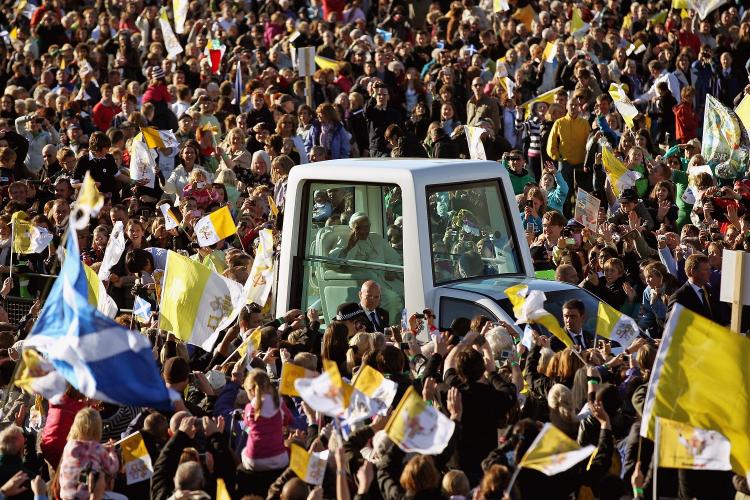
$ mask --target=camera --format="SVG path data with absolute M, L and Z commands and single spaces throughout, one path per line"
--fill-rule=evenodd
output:
M 533 208 L 533 200 L 529 200 L 531 199 L 525 201 L 525 207 L 528 208 Z

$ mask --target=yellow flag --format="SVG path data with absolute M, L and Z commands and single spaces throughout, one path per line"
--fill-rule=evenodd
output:
M 605 338 L 616 341 L 622 346 L 629 346 L 634 339 L 638 336 L 640 330 L 636 321 L 632 318 L 609 305 L 604 302 L 600 302 L 598 307 L 596 329 L 598 335 Z
M 122 440 L 120 443 L 122 450 L 123 461 L 128 485 L 136 483 L 150 479 L 153 474 L 153 467 L 150 456 L 148 452 L 140 432 L 136 432 Z
M 198 242 L 201 247 L 212 245 L 236 233 L 237 229 L 228 206 L 225 205 L 217 210 L 203 217 L 195 224 L 194 229 Z
M 318 453 L 311 453 L 295 443 L 291 444 L 291 453 L 289 466 L 296 475 L 305 482 L 309 484 L 320 485 L 324 477 L 328 453 L 328 450 Z
M 508 0 L 493 0 L 493 12 L 504 12 L 509 10 L 510 8 L 509 3 L 508 5 Z
M 587 23 L 583 21 L 580 8 L 574 7 L 571 21 L 570 32 L 574 34 L 587 31 L 588 27 Z
M 276 204 L 274 198 L 270 194 L 267 198 L 267 199 L 269 206 L 269 207 L 274 218 L 277 218 L 279 214 L 279 210 L 277 205 Z
M 545 46 L 542 57 L 542 60 L 546 62 L 552 62 L 556 55 L 556 41 L 548 41 Z
M 603 167 L 609 179 L 614 195 L 619 196 L 626 189 L 634 186 L 636 181 L 642 177 L 640 173 L 628 169 L 614 154 L 608 147 L 602 147 L 602 161 Z
M 745 95 L 735 110 L 737 116 L 747 131 L 750 131 L 750 95 L 746 94 Z
M 567 470 L 583 460 L 589 458 L 595 450 L 595 446 L 591 445 L 582 448 L 554 425 L 546 423 L 519 463 L 519 467 L 523 467 L 537 470 L 549 476 L 554 475 Z
M 538 102 L 543 102 L 549 104 L 553 104 L 556 93 L 565 87 L 561 86 L 546 92 L 522 104 L 521 103 L 521 108 L 525 110 L 525 116 L 527 119 L 530 117 L 533 105 Z
M 721 433 L 715 431 L 695 428 L 685 424 L 664 418 L 658 416 L 656 438 L 656 443 L 658 447 L 658 467 L 703 470 L 731 470 L 730 458 L 731 444 Z
M 750 339 L 731 331 L 680 305 L 675 305 L 667 323 L 652 373 L 644 406 L 642 423 L 640 432 L 643 437 L 655 438 L 656 417 L 664 417 L 701 429 L 718 431 L 731 442 L 731 465 L 734 472 L 744 477 L 750 475 L 750 374 L 747 364 L 750 359 Z
M 413 386 L 409 387 L 396 408 L 391 415 L 384 429 L 390 439 L 406 452 L 415 452 L 425 454 L 440 454 L 448 444 L 455 428 L 454 422 L 433 407 L 429 405 L 419 396 Z
M 377 399 L 382 401 L 389 407 L 395 398 L 398 387 L 396 383 L 388 379 L 379 371 L 367 365 L 363 365 L 357 373 L 352 382 L 353 387 L 372 399 Z
M 511 16 L 512 18 L 525 24 L 530 31 L 532 28 L 532 23 L 536 16 L 536 12 L 534 10 L 528 3 L 525 7 L 521 8 L 517 8 L 515 12 Z
M 76 202 L 76 209 L 81 213 L 75 218 L 77 219 L 76 228 L 80 230 L 85 228 L 88 224 L 90 216 L 96 216 L 104 203 L 104 198 L 97 189 L 96 184 L 88 171 L 85 175 Z
M 689 0 L 672 0 L 672 8 L 675 9 L 689 9 Z
M 261 335 L 260 328 L 256 328 L 252 333 L 250 333 L 237 350 L 240 356 L 244 356 L 248 351 L 252 354 L 253 352 L 257 352 L 260 348 L 261 340 Z
M 154 149 L 159 148 L 164 148 L 165 146 L 163 141 L 157 129 L 152 127 L 144 127 L 140 129 L 140 130 L 148 148 Z
M 316 55 L 314 59 L 317 66 L 323 69 L 338 71 L 341 63 L 335 60 L 320 56 Z
M 228 491 L 225 483 L 222 478 L 216 478 L 216 500 L 231 500 L 231 497 Z
M 279 385 L 279 394 L 295 397 L 299 397 L 299 394 L 294 385 L 294 383 L 297 379 L 304 378 L 313 378 L 316 374 L 300 366 L 290 362 L 283 364 L 281 377 Z
M 513 306 L 513 311 L 514 315 L 520 324 L 524 323 L 539 324 L 543 326 L 568 347 L 572 347 L 573 343 L 572 339 L 563 329 L 556 318 L 542 307 L 545 299 L 544 293 L 536 290 L 529 293 L 527 285 L 516 285 L 505 289 L 505 293 Z M 527 303 L 527 296 L 529 300 Z

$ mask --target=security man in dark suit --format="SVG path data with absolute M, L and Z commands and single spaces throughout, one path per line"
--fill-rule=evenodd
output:
M 383 332 L 385 327 L 389 326 L 389 315 L 387 311 L 379 307 L 381 298 L 381 290 L 379 285 L 375 281 L 369 280 L 362 284 L 359 294 L 360 306 L 363 310 L 367 318 L 366 332 Z
M 594 334 L 583 330 L 583 326 L 586 318 L 585 305 L 581 300 L 573 299 L 564 303 L 562 308 L 564 327 L 565 333 L 569 335 L 575 346 L 583 350 L 595 347 L 594 344 Z M 551 349 L 555 351 L 559 351 L 565 349 L 565 344 L 556 337 L 552 337 L 550 345 Z
M 668 301 L 668 317 L 675 304 L 679 304 L 713 321 L 723 325 L 728 325 L 729 321 L 720 304 L 710 288 L 709 281 L 711 273 L 711 268 L 708 257 L 702 254 L 692 254 L 685 260 L 685 272 L 688 277 L 688 281 L 675 291 Z

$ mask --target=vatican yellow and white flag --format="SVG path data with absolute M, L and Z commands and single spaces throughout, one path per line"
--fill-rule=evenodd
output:
M 124 226 L 122 221 L 116 221 L 114 225 L 105 249 L 105 251 L 98 273 L 99 279 L 104 282 L 109 280 L 111 270 L 120 260 L 125 249 L 126 245 L 124 234 Z
M 398 387 L 396 383 L 388 379 L 379 371 L 367 365 L 363 365 L 352 380 L 352 384 L 355 389 L 360 391 L 368 397 L 372 399 L 376 399 L 384 402 L 386 406 L 390 407 L 396 395 Z
M 171 332 L 181 340 L 201 347 L 210 352 L 220 331 L 232 324 L 243 305 L 245 297 L 242 285 L 233 280 L 223 277 L 197 261 L 169 250 L 163 281 L 165 293 L 161 295 L 160 312 L 161 329 Z
M 237 228 L 227 205 L 201 218 L 194 226 L 194 231 L 200 246 L 205 247 L 216 243 L 237 233 Z
M 83 230 L 88 226 L 90 217 L 97 215 L 104 204 L 104 198 L 98 190 L 95 182 L 88 171 L 85 176 L 82 182 L 75 205 L 75 211 L 70 213 L 76 229 Z
M 313 378 L 319 375 L 317 373 L 304 368 L 291 362 L 283 363 L 282 372 L 279 384 L 279 394 L 288 396 L 297 397 L 300 396 L 294 385 L 295 381 L 299 379 Z
M 189 0 L 173 0 L 173 10 L 174 16 L 175 30 L 177 34 L 183 34 L 185 31 L 185 22 L 186 22 L 189 4 Z
M 520 325 L 525 324 L 540 324 L 567 346 L 572 348 L 573 344 L 572 339 L 561 327 L 556 317 L 543 308 L 546 297 L 544 293 L 539 290 L 534 290 L 529 292 L 527 285 L 515 285 L 508 288 L 504 291 L 513 306 L 513 312 L 516 319 L 516 324 Z
M 730 459 L 731 445 L 727 438 L 717 431 L 694 428 L 689 425 L 660 417 L 658 417 L 656 431 L 656 446 L 658 446 L 658 466 L 670 468 L 704 470 L 716 470 L 727 471 L 732 469 Z
M 164 203 L 158 206 L 165 220 L 165 229 L 170 230 L 179 227 L 179 222 L 171 207 L 168 203 Z
M 592 444 L 582 448 L 560 430 L 550 423 L 546 423 L 519 463 L 519 467 L 531 468 L 550 476 L 563 472 L 584 460 L 589 458 L 596 449 Z
M 168 58 L 174 60 L 176 56 L 183 52 L 183 48 L 174 33 L 168 18 L 166 9 L 162 7 L 159 19 L 160 26 L 161 28 L 165 46 L 168 54 Z
M 430 455 L 438 455 L 446 448 L 455 429 L 455 423 L 434 407 L 427 404 L 411 385 L 402 398 L 386 425 L 385 430 L 389 438 L 407 453 L 413 452 Z
M 128 485 L 148 480 L 152 477 L 154 471 L 152 462 L 144 441 L 139 431 L 125 438 L 119 443 L 122 449 L 123 461 Z
M 302 447 L 296 444 L 292 444 L 291 449 L 290 462 L 289 466 L 298 477 L 306 483 L 318 486 L 321 485 L 325 474 L 329 451 L 325 450 L 319 453 L 313 452 L 309 452 Z
M 335 362 L 324 360 L 324 372 L 316 378 L 302 378 L 295 381 L 294 386 L 302 399 L 314 410 L 328 416 L 334 417 L 343 416 L 349 406 L 353 390 L 352 386 L 343 381 Z
M 248 280 L 245 285 L 247 304 L 254 303 L 260 306 L 264 306 L 272 289 L 273 283 L 273 232 L 269 229 L 262 229 L 259 234 L 259 243 Z
M 622 116 L 627 125 L 631 128 L 634 128 L 634 119 L 639 113 L 638 109 L 633 105 L 628 96 L 623 84 L 611 83 L 608 91 L 614 102 L 615 107 Z

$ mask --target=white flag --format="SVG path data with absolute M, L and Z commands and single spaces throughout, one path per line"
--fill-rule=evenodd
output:
M 260 306 L 264 306 L 273 285 L 273 233 L 270 229 L 265 229 L 260 232 L 259 236 L 260 240 L 254 261 L 247 281 L 245 287 L 247 295 L 247 303 L 255 303 Z
M 470 156 L 471 159 L 480 160 L 486 160 L 486 154 L 481 139 L 481 135 L 485 130 L 479 127 L 466 126 L 465 131 L 467 139 Z
M 113 229 L 108 241 L 98 274 L 99 279 L 103 281 L 108 281 L 112 267 L 118 263 L 125 249 L 124 229 L 122 221 L 117 221 L 114 225 Z
M 170 22 L 167 16 L 166 8 L 162 7 L 159 20 L 166 49 L 168 54 L 168 58 L 174 60 L 178 54 L 182 53 L 183 49 L 177 38 L 172 30 Z
M 185 21 L 186 21 L 189 4 L 188 0 L 173 0 L 173 9 L 174 13 L 175 29 L 178 34 L 183 34 L 185 31 Z
M 146 187 L 153 188 L 155 184 L 156 175 L 155 170 L 155 164 L 156 152 L 149 149 L 147 145 L 144 141 L 134 140 L 131 145 L 130 178 L 136 181 L 147 179 Z

